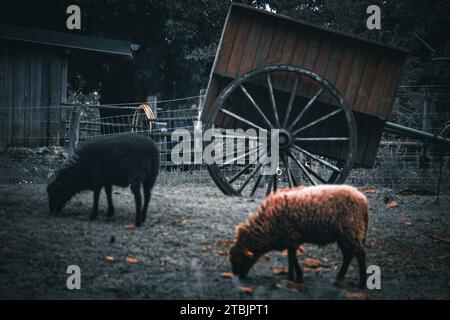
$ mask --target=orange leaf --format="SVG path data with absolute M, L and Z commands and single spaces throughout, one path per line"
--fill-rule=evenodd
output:
M 311 268 L 317 268 L 320 264 L 320 260 L 316 259 L 308 258 L 307 257 L 304 261 L 305 266 L 307 266 Z
M 108 261 L 112 262 L 116 259 L 112 256 L 107 256 L 104 258 Z
M 398 206 L 400 204 L 396 201 L 392 201 L 386 204 L 387 209 L 388 208 L 390 208 Z
M 403 222 L 405 223 L 403 224 L 408 225 L 413 225 L 413 223 L 411 221 L 407 220 Z
M 224 272 L 220 274 L 222 276 L 220 277 L 227 278 L 233 278 L 234 276 L 234 274 L 229 272 Z
M 351 299 L 362 300 L 366 300 L 367 298 L 367 296 L 361 292 L 346 291 L 344 295 L 346 298 Z
M 279 267 L 281 268 L 274 268 L 272 272 L 275 275 L 283 275 L 288 273 L 288 269 L 284 267 Z
M 252 294 L 253 290 L 253 288 L 249 287 L 240 287 L 240 291 L 247 294 Z
M 362 192 L 367 193 L 374 193 L 376 192 L 375 188 L 368 186 L 370 187 L 366 187 L 362 188 Z
M 126 230 L 130 230 L 135 228 L 135 225 L 133 224 L 125 224 L 124 227 Z
M 138 260 L 135 258 L 127 258 L 126 261 L 131 264 L 133 264 L 137 263 Z

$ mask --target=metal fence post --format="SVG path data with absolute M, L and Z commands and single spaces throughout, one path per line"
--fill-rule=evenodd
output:
M 79 140 L 79 136 L 80 116 L 80 107 L 78 106 L 73 106 L 71 109 L 70 113 L 69 124 L 69 157 L 73 156 Z

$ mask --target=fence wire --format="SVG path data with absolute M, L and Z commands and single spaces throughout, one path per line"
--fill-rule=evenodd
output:
M 199 106 L 201 96 L 159 102 L 152 109 L 155 118 L 149 119 L 142 110 L 137 112 L 140 102 L 111 105 L 87 105 L 79 106 L 79 129 L 79 146 L 98 136 L 115 135 L 127 132 L 134 132 L 151 137 L 159 147 L 161 166 L 159 183 L 172 185 L 187 184 L 215 187 L 204 164 L 174 164 L 171 152 L 178 141 L 171 141 L 172 133 L 178 129 L 185 129 L 190 133 L 189 139 L 183 141 L 194 146 L 196 142 L 194 132 L 203 129 L 194 127 L 199 117 Z M 2 127 L 0 146 L 14 145 L 3 150 L 0 156 L 0 183 L 46 183 L 55 171 L 68 157 L 68 150 L 70 143 L 72 106 L 60 106 L 58 110 L 53 106 L 45 110 L 46 117 L 28 112 L 25 117 L 20 112 L 21 118 L 1 119 Z M 359 186 L 369 185 L 397 189 L 426 189 L 432 191 L 436 190 L 440 167 L 439 147 L 409 138 L 384 133 L 380 145 L 374 167 L 370 169 L 354 169 L 346 182 Z M 390 121 L 421 130 L 423 123 L 423 114 L 418 112 L 404 112 L 400 105 L 392 115 Z M 450 113 L 431 113 L 434 126 L 427 128 L 429 132 L 437 134 L 450 119 Z M 447 193 L 450 188 L 450 159 L 448 154 L 443 158 L 441 191 Z M 59 145 L 56 147 L 42 147 L 42 145 Z M 41 111 L 46 108 L 40 107 Z

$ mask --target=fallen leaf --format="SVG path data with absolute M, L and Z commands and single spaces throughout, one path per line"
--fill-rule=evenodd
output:
M 106 256 L 105 258 L 106 260 L 111 262 L 115 261 L 115 258 L 112 256 Z
M 220 277 L 227 278 L 233 278 L 234 276 L 234 274 L 230 272 L 224 272 L 220 274 L 222 276 Z
M 362 300 L 366 300 L 367 298 L 367 296 L 361 292 L 351 291 L 346 291 L 344 295 L 345 297 L 349 299 Z
M 127 258 L 126 261 L 131 264 L 133 264 L 137 263 L 138 260 L 135 258 Z
M 362 192 L 367 193 L 375 193 L 376 191 L 374 187 L 369 186 L 367 187 L 362 188 Z
M 304 261 L 305 266 L 306 266 L 310 268 L 317 268 L 320 264 L 320 260 L 317 259 L 307 258 Z
M 386 206 L 388 208 L 396 207 L 400 204 L 396 201 L 391 201 L 387 203 Z
M 168 237 L 169 235 L 169 233 L 167 232 L 163 232 L 162 235 L 164 237 Z
M 404 223 L 406 225 L 413 225 L 413 223 L 411 221 L 407 220 L 405 220 Z
M 240 287 L 240 290 L 242 293 L 251 294 L 253 293 L 253 288 L 249 287 Z
M 327 263 L 328 261 L 329 263 L 329 259 L 327 257 L 323 257 L 322 260 L 323 261 Z
M 133 224 L 125 224 L 124 227 L 126 230 L 130 230 L 135 228 L 135 225 Z
M 288 268 L 282 267 L 278 268 L 274 268 L 272 272 L 275 275 L 284 275 L 288 273 Z

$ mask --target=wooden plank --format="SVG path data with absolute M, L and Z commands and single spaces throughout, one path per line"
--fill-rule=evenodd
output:
M 60 103 L 67 103 L 68 91 L 68 60 L 66 56 L 62 57 L 61 74 L 61 92 Z M 60 111 L 60 118 L 61 120 L 59 129 L 61 133 L 61 136 L 59 144 L 64 146 L 65 142 L 66 129 L 64 121 L 69 121 L 69 113 L 67 107 L 61 106 Z
M 392 67 L 392 61 L 388 56 L 383 56 L 377 71 L 370 95 L 368 103 L 366 108 L 365 113 L 377 116 L 382 113 L 381 107 L 381 103 L 383 99 L 384 90 L 387 79 L 388 79 L 389 71 Z
M 396 57 L 396 59 L 394 58 L 392 63 L 393 67 L 390 68 L 388 79 L 386 82 L 385 87 L 383 93 L 383 99 L 381 103 L 380 109 L 378 111 L 379 117 L 385 120 L 387 120 L 391 113 L 394 105 L 395 98 L 398 88 L 401 79 L 403 75 L 404 61 L 402 57 Z
M 367 140 L 367 145 L 364 157 L 363 163 L 363 167 L 366 168 L 370 168 L 374 165 L 378 151 L 383 131 L 383 127 L 381 126 L 371 126 L 371 131 L 370 135 Z
M 50 58 L 48 53 L 48 49 L 44 50 L 43 48 L 42 55 L 42 59 L 41 82 L 41 109 L 39 121 L 40 127 L 40 138 L 39 144 L 45 146 L 49 145 L 48 136 L 49 138 L 49 127 L 48 123 L 50 115 L 49 114 L 49 107 L 50 103 L 49 96 L 49 89 L 50 67 Z
M 30 122 L 31 118 L 30 111 L 30 97 L 32 88 L 31 87 L 31 65 L 32 53 L 30 52 L 31 46 L 27 44 L 25 47 L 25 64 L 24 87 L 24 124 L 23 122 L 24 131 L 23 146 L 29 146 L 30 134 L 30 127 L 31 123 Z
M 255 58 L 257 51 L 258 45 L 262 34 L 263 28 L 263 23 L 261 19 L 257 17 L 251 20 L 251 25 L 248 36 L 248 40 L 242 53 L 241 66 L 240 64 L 239 73 L 240 75 L 244 74 L 253 69 L 254 69 L 254 64 Z
M 50 61 L 50 65 L 49 92 L 49 99 L 50 103 L 49 116 L 49 145 L 59 145 L 61 137 L 60 126 L 60 114 L 61 92 L 61 85 L 62 59 L 54 55 Z
M 275 63 L 280 63 L 281 61 L 282 49 L 283 45 L 286 35 L 286 26 L 283 24 L 275 24 L 274 27 L 275 28 L 275 32 L 271 42 L 266 64 L 269 65 Z
M 258 48 L 256 52 L 254 64 L 255 68 L 260 67 L 267 65 L 267 59 L 271 45 L 275 30 L 274 26 L 273 25 L 269 23 L 265 23 L 263 27 L 261 38 L 259 42 Z
M 336 85 L 339 70 L 344 58 L 345 49 L 346 47 L 345 42 L 342 42 L 340 39 L 336 38 L 333 41 L 333 48 L 327 68 L 325 72 L 325 78 L 329 81 L 334 85 Z M 327 104 L 337 105 L 337 101 L 329 92 L 325 92 L 323 97 L 319 100 Z
M 234 78 L 238 76 L 246 43 L 248 39 L 248 36 L 251 25 L 250 19 L 241 19 L 237 33 L 234 41 L 233 48 L 229 61 L 227 68 L 226 74 Z
M 8 79 L 10 76 L 9 72 L 8 57 L 8 45 L 6 41 L 0 39 L 0 151 L 2 151 L 8 147 L 8 142 L 9 138 L 8 133 L 9 119 L 9 109 L 7 96 L 8 94 Z
M 335 86 L 341 93 L 346 91 L 347 87 L 349 81 L 351 76 L 351 72 L 356 51 L 354 47 L 348 45 L 345 50 L 344 56 L 341 65 L 339 69 L 338 75 Z
M 14 47 L 14 63 L 13 106 L 14 110 L 13 114 L 12 135 L 12 144 L 16 146 L 23 145 L 24 139 L 24 127 L 25 91 L 25 60 L 26 62 L 25 53 L 25 49 L 23 45 L 16 44 Z
M 232 52 L 235 40 L 236 35 L 239 28 L 241 17 L 237 14 L 230 15 L 226 24 L 222 41 L 219 54 L 215 72 L 222 74 L 226 73 L 227 68 Z
M 40 131 L 41 112 L 47 112 L 41 108 L 42 81 L 42 53 L 40 48 L 35 47 L 32 49 L 31 68 L 30 85 L 31 89 L 30 100 L 30 135 L 29 144 L 32 146 L 39 146 L 41 141 L 41 129 Z
M 375 79 L 376 73 L 381 61 L 381 56 L 379 51 L 374 50 L 369 53 L 365 66 L 363 75 L 361 79 L 361 83 L 354 105 L 354 110 L 362 112 L 365 112 L 368 102 L 371 91 L 372 86 Z
M 310 42 L 308 48 L 302 67 L 312 70 L 314 70 L 315 65 L 319 54 L 322 40 L 320 34 L 316 33 L 312 33 Z M 298 90 L 299 95 L 308 98 L 308 94 L 310 85 L 311 85 L 312 81 L 303 77 L 299 82 L 299 92 Z
M 366 62 L 367 62 L 368 54 L 367 48 L 361 47 L 356 48 L 356 55 L 352 66 L 350 78 L 346 90 L 341 94 L 343 94 L 347 102 L 353 110 L 358 111 L 364 111 L 356 109 L 356 100 L 362 81 L 362 77 L 364 73 Z

